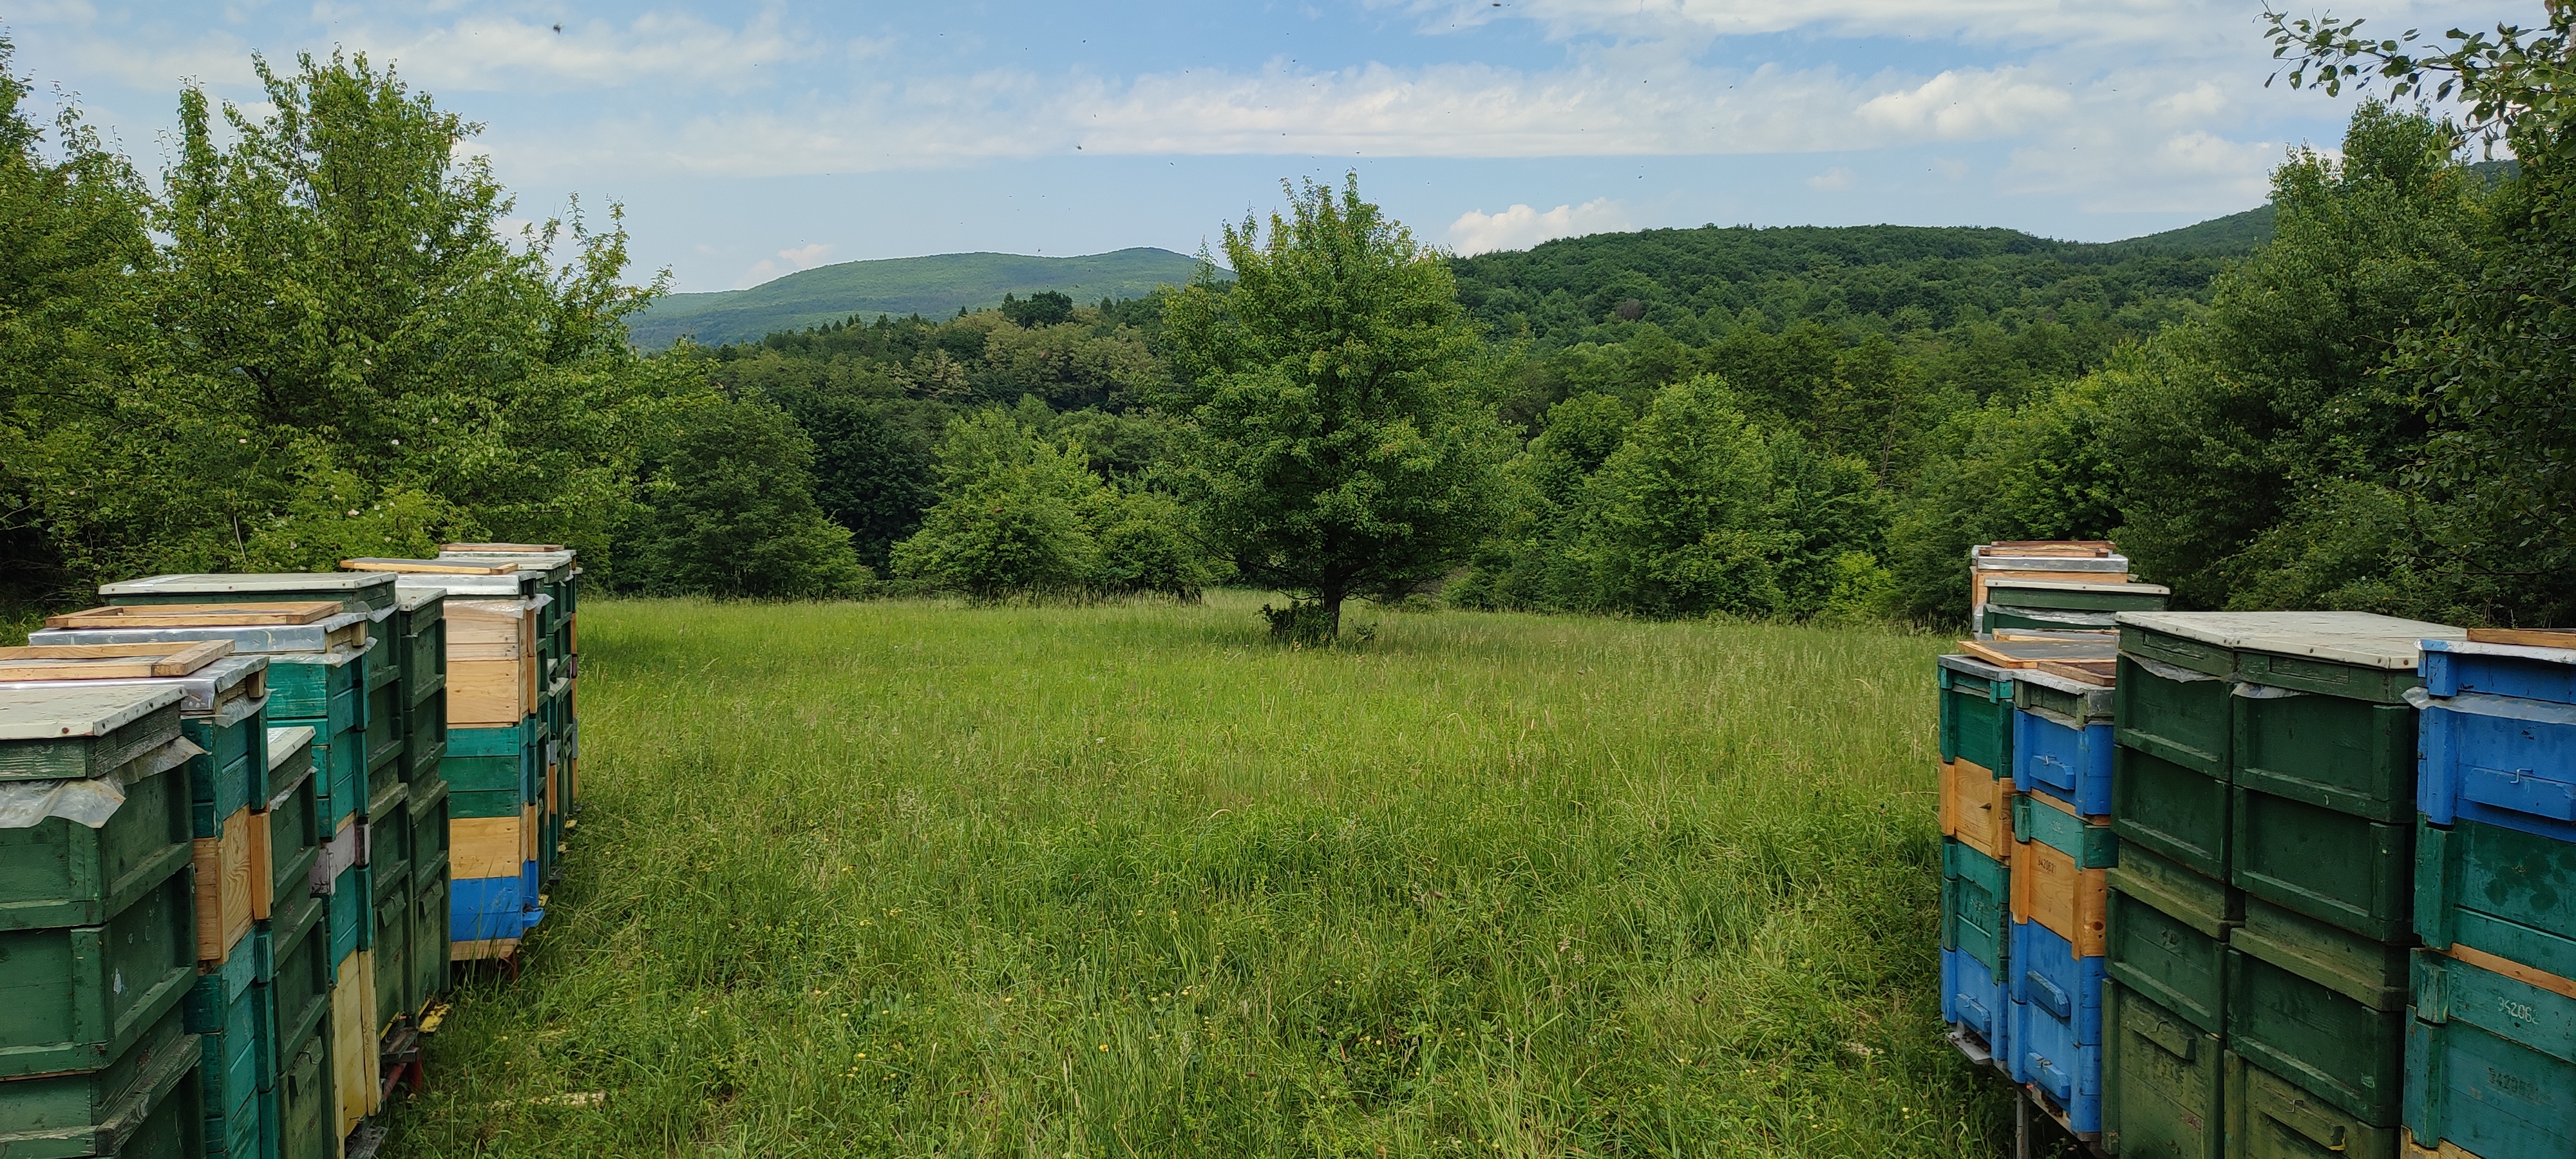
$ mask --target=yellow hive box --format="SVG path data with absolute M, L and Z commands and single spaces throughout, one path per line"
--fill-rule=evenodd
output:
M 2040 841 L 2019 841 L 2010 867 L 2012 916 L 2016 920 L 2036 922 L 2072 943 L 2078 956 L 2094 957 L 2106 954 L 2107 869 L 2081 869 L 2075 856 Z
M 2008 778 L 1996 778 L 1989 770 L 1966 760 L 1942 762 L 1940 774 L 1939 819 L 1942 835 L 1954 838 L 1998 862 L 2010 862 L 2014 849 L 2010 804 L 2014 783 Z
M 222 963 L 252 927 L 254 881 L 267 878 L 265 863 L 254 873 L 251 813 L 245 806 L 223 821 L 219 837 L 193 839 L 193 856 L 198 960 L 202 963 Z
M 361 1120 L 380 1108 L 380 1044 L 372 1030 L 375 1001 L 371 951 L 363 949 L 350 952 L 340 963 L 338 981 L 332 991 L 330 1018 L 336 1103 L 337 1138 L 345 1139 Z

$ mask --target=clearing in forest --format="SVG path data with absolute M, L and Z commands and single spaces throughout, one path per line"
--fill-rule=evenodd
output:
M 1376 614 L 1375 638 L 1328 650 L 1285 650 L 1266 641 L 1254 596 L 1221 592 L 1204 605 L 968 608 L 928 601 L 785 606 L 602 600 L 582 609 L 583 812 L 523 978 L 467 983 L 430 1054 L 431 1092 L 399 1109 L 387 1155 L 1949 1155 L 1998 1153 L 2010 1101 L 1943 1042 L 1936 1001 L 1938 851 L 1931 660 L 1943 641 L 1894 631 L 1451 613 Z

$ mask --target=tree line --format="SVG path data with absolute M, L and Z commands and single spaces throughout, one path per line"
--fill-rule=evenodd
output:
M 1966 547 L 1993 538 L 2112 537 L 2185 607 L 2350 607 L 2464 622 L 2558 623 L 2570 617 L 2563 270 L 2564 124 L 2533 72 L 2478 62 L 2564 58 L 2567 31 L 2557 23 L 2411 55 L 2338 24 L 2276 26 L 2305 83 L 2352 83 L 2369 61 L 2400 101 L 2448 78 L 2473 88 L 2465 127 L 2419 106 L 2364 102 L 2336 154 L 2295 150 L 2274 174 L 2268 239 L 2256 217 L 2114 246 L 2073 246 L 1995 230 L 1657 230 L 1457 260 L 1421 243 L 1346 184 L 1289 188 L 1285 212 L 1230 225 L 1197 283 L 1145 299 L 1082 303 L 1047 293 L 946 319 L 866 318 L 736 345 L 635 354 L 622 323 L 660 287 L 632 288 L 617 210 L 504 234 L 510 200 L 462 143 L 477 131 L 360 56 L 259 67 L 269 110 L 256 115 L 182 91 L 179 159 L 149 182 L 68 111 L 39 128 L 14 74 L 0 84 L 9 243 L 0 257 L 0 549 L 14 600 L 41 601 L 142 571 L 325 568 L 343 556 L 416 554 L 455 537 L 568 541 L 617 590 L 798 597 L 947 591 L 978 599 L 1173 595 L 1231 582 L 1289 593 L 1272 626 L 1290 639 L 1331 638 L 1348 599 L 1658 616 L 1964 620 Z M 2514 163 L 2479 162 L 2479 136 L 2505 142 Z

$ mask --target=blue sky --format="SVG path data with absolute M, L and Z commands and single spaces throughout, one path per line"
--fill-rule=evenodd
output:
M 2181 0 L 1375 0 L 1281 4 L 932 2 L 899 4 L 263 3 L 118 4 L 110 0 L 39 0 L 0 11 L 22 73 L 67 91 L 149 171 L 165 163 L 179 84 L 193 79 L 221 98 L 255 102 L 249 55 L 362 50 L 487 129 L 478 142 L 529 219 L 560 211 L 570 195 L 625 204 L 642 274 L 669 267 L 680 291 L 735 288 L 832 261 L 976 250 L 1072 255 L 1146 244 L 1194 253 L 1223 223 L 1279 204 L 1279 179 L 1359 172 L 1364 190 L 1429 241 L 1465 252 L 1524 247 L 1557 235 L 1660 226 L 1894 223 L 2000 225 L 2086 241 L 2132 236 L 2254 206 L 2286 148 L 2334 144 L 2350 102 L 2262 86 L 2273 67 L 2253 3 Z M 2373 2 L 2350 10 L 2386 30 L 2538 17 L 2538 4 Z

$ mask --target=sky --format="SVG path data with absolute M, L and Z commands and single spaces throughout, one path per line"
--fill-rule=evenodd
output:
M 0 9 L 19 73 L 74 104 L 150 173 L 167 165 L 182 85 L 259 110 L 252 54 L 362 52 L 485 129 L 475 142 L 528 221 L 614 201 L 624 206 L 639 280 L 667 268 L 677 292 L 734 289 L 834 261 L 971 251 L 1072 255 L 1148 245 L 1194 254 L 1225 224 L 1283 205 L 1282 181 L 1358 174 L 1362 190 L 1427 242 L 1464 253 L 1523 248 L 1554 237 L 1653 227 L 1894 224 L 2006 226 L 2078 241 L 2136 236 L 2260 205 L 2269 171 L 2294 146 L 2333 148 L 2352 102 L 2277 85 L 2258 0 L 1372 0 L 1290 3 L 557 3 L 34 0 Z M 2371 1 L 2344 10 L 2383 32 L 2538 18 L 2538 3 Z

